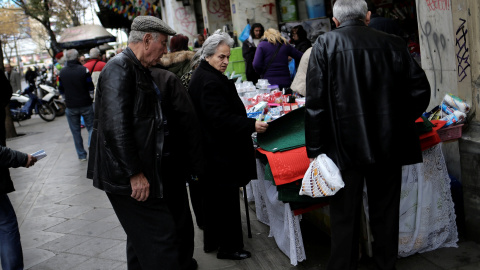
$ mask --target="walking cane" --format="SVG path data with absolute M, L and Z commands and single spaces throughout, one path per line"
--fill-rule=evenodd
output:
M 244 200 L 245 206 L 246 218 L 247 224 L 248 238 L 252 238 L 250 222 L 249 213 L 248 201 L 246 189 L 246 185 L 244 186 L 243 187 Z

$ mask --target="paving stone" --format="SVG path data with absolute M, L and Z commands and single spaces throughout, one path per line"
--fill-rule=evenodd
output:
M 89 224 L 71 232 L 71 234 L 85 235 L 92 236 L 98 236 L 118 226 L 119 224 L 108 222 L 96 221 L 98 222 L 93 222 Z
M 110 270 L 115 269 L 125 263 L 123 263 L 116 261 L 101 259 L 97 258 L 94 258 L 82 263 L 78 266 L 72 269 L 73 270 Z
M 480 262 L 479 262 L 469 265 L 458 268 L 458 270 L 476 270 L 480 269 Z
M 36 248 L 28 249 L 27 250 L 24 246 L 23 248 L 24 264 L 24 269 L 28 269 L 33 266 L 41 263 L 55 256 L 56 254 L 50 251 Z M 1 265 L 0 268 L 1 270 Z
M 54 233 L 42 231 L 25 231 L 21 233 L 21 240 L 22 248 L 24 249 L 28 249 L 35 248 L 44 244 L 50 242 L 63 236 L 64 236 L 64 234 Z
M 113 214 L 109 216 L 98 221 L 106 222 L 110 222 L 120 224 L 118 217 L 117 218 L 116 214 Z
M 125 240 L 127 239 L 127 236 L 122 226 L 118 225 L 113 229 L 108 231 L 100 235 L 98 237 L 110 239 Z
M 48 216 L 54 213 L 65 209 L 69 207 L 70 206 L 65 205 L 51 204 L 47 207 L 45 207 L 45 205 L 38 206 L 31 209 L 29 214 L 29 218 L 33 218 L 43 216 Z
M 77 235 L 65 235 L 65 236 L 58 238 L 43 245 L 39 247 L 39 248 L 52 251 L 58 253 L 63 252 L 71 248 L 79 245 L 89 240 L 93 239 L 92 237 Z
M 61 218 L 52 217 L 44 216 L 45 217 L 26 218 L 23 222 L 20 227 L 21 232 L 26 231 L 24 232 L 33 231 L 42 231 L 48 228 L 50 228 L 65 221 L 65 219 Z
M 92 223 L 92 221 L 77 219 L 71 219 L 64 222 L 50 228 L 45 231 L 60 233 L 64 233 L 65 234 L 70 233 L 74 231 L 91 223 Z
M 423 269 L 434 270 L 441 270 L 445 268 L 443 268 L 434 264 L 426 259 L 418 255 L 414 255 L 409 257 L 404 258 L 400 258 L 397 262 L 396 269 L 399 270 Z
M 80 244 L 67 250 L 68 253 L 72 253 L 82 255 L 93 257 L 98 257 L 98 255 L 113 247 L 122 243 L 124 241 L 110 239 L 94 238 Z
M 76 205 L 86 205 L 96 207 L 101 207 L 105 205 L 111 205 L 105 193 L 97 189 L 93 189 L 88 191 L 81 194 L 75 195 L 67 199 L 63 200 L 60 202 L 61 204 Z
M 128 266 L 127 263 L 123 263 L 123 264 L 116 268 L 115 270 L 128 270 Z
M 78 266 L 82 263 L 90 259 L 89 257 L 73 254 L 61 253 L 45 261 L 30 268 L 32 270 L 59 270 L 63 269 L 67 270 Z
M 436 265 L 444 268 L 445 269 L 452 269 L 460 267 L 464 265 L 469 265 L 480 261 L 480 257 L 479 253 L 480 249 L 480 245 L 472 241 L 464 242 L 457 248 L 444 248 L 435 250 L 434 252 L 429 252 L 420 255 Z
M 93 209 L 93 207 L 87 206 L 66 206 L 69 207 L 65 209 L 51 214 L 51 216 L 65 218 L 69 219 L 71 218 L 75 218 Z
M 98 255 L 99 258 L 103 258 L 113 260 L 117 260 L 121 261 L 126 262 L 126 241 L 123 241 L 123 242 L 103 252 Z
M 96 208 L 84 214 L 77 217 L 79 219 L 90 220 L 94 221 L 98 221 L 116 214 L 112 208 Z

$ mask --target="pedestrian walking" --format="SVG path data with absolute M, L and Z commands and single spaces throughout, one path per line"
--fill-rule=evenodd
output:
M 179 254 L 179 250 L 188 250 L 188 243 L 179 243 L 179 241 L 191 241 L 186 235 L 179 237 L 177 230 L 184 232 L 193 228 L 192 223 L 185 214 L 187 211 L 181 206 L 182 212 L 173 213 L 169 207 L 171 195 L 179 193 L 180 198 L 171 198 L 183 202 L 185 183 L 182 179 L 170 174 L 167 167 L 174 166 L 188 171 L 186 153 L 177 152 L 172 134 L 179 130 L 192 128 L 195 115 L 189 112 L 187 100 L 162 96 L 161 89 L 165 89 L 166 93 L 183 94 L 180 82 L 170 71 L 155 73 L 154 79 L 149 69 L 158 63 L 167 50 L 168 35 L 175 35 L 175 31 L 160 19 L 152 16 L 138 16 L 133 20 L 127 48 L 107 63 L 100 76 L 97 84 L 95 125 L 90 149 L 91 153 L 87 177 L 93 179 L 94 186 L 105 191 L 121 224 L 127 235 L 127 259 L 128 269 L 159 269 L 172 270 L 197 269 L 197 262 L 190 256 L 194 254 L 190 250 L 185 254 Z M 161 105 L 166 103 L 182 112 L 169 117 Z M 185 158 L 185 167 L 175 162 L 177 154 Z M 176 121 L 176 116 L 188 121 L 184 123 Z
M 19 90 L 21 90 L 21 78 L 20 73 L 19 73 L 12 68 L 10 64 L 6 64 L 5 67 L 5 75 L 10 83 L 12 90 L 12 92 L 16 92 Z
M 308 65 L 306 95 L 306 144 L 308 156 L 311 160 L 321 154 L 325 154 L 333 160 L 341 171 L 345 187 L 330 199 L 331 241 L 331 253 L 327 269 L 357 269 L 362 195 L 365 180 L 367 188 L 370 225 L 374 241 L 372 242 L 373 258 L 377 269 L 394 269 L 398 254 L 399 217 L 402 165 L 412 164 L 422 162 L 422 155 L 414 121 L 427 109 L 430 98 L 430 86 L 425 73 L 411 57 L 405 43 L 400 37 L 384 33 L 367 27 L 370 17 L 365 0 L 336 0 L 333 9 L 333 20 L 338 28 L 320 36 L 313 47 Z
M 78 51 L 74 49 L 66 50 L 65 56 L 67 61 L 67 65 L 61 69 L 59 79 L 60 82 L 59 87 L 60 93 L 64 94 L 65 98 L 67 119 L 74 141 L 74 143 L 79 160 L 83 161 L 87 161 L 87 153 L 84 147 L 83 140 L 81 133 L 81 122 L 80 118 L 83 116 L 87 130 L 89 134 L 88 139 L 88 146 L 90 145 L 90 141 L 93 128 L 93 122 L 94 114 L 92 104 L 92 99 L 90 93 L 94 91 L 94 85 L 88 69 L 83 66 L 79 61 Z

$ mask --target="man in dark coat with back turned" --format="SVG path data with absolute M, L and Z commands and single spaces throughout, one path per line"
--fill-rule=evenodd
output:
M 341 171 L 346 186 L 332 197 L 330 205 L 332 243 L 330 260 L 326 269 L 356 269 L 358 258 L 360 217 L 362 201 L 362 193 L 365 179 L 368 192 L 370 224 L 373 236 L 373 256 L 377 269 L 394 269 L 398 252 L 399 212 L 401 181 L 401 166 L 422 162 L 422 156 L 414 122 L 427 108 L 430 98 L 430 86 L 424 72 L 410 56 L 405 43 L 400 37 L 384 33 L 366 26 L 370 18 L 370 13 L 364 0 L 338 0 L 334 5 L 333 11 L 334 21 L 338 28 L 319 37 L 312 50 L 307 76 L 306 101 L 306 138 L 307 154 L 311 160 L 321 154 L 325 154 L 333 160 Z
M 74 141 L 74 143 L 79 160 L 83 161 L 87 161 L 87 153 L 84 147 L 81 131 L 81 117 L 83 116 L 86 127 L 89 133 L 88 142 L 89 146 L 93 127 L 93 121 L 94 115 L 90 93 L 94 91 L 94 85 L 89 70 L 79 62 L 79 55 L 77 49 L 71 49 L 66 52 L 65 56 L 67 61 L 67 65 L 60 72 L 59 78 L 60 82 L 59 87 L 60 93 L 65 94 L 66 110 L 66 116 Z
M 127 48 L 109 61 L 102 71 L 97 84 L 94 127 L 87 177 L 93 179 L 94 186 L 105 191 L 121 224 L 127 234 L 127 259 L 128 269 L 152 270 L 156 269 L 173 270 L 196 270 L 197 264 L 193 257 L 193 234 L 193 226 L 188 208 L 185 202 L 185 179 L 178 174 L 178 178 L 174 178 L 173 168 L 180 168 L 183 173 L 189 171 L 189 158 L 201 155 L 194 153 L 201 147 L 193 141 L 199 132 L 193 129 L 196 120 L 192 105 L 188 103 L 188 98 L 178 79 L 170 72 L 153 73 L 154 79 L 149 68 L 157 64 L 167 48 L 168 35 L 175 35 L 175 31 L 160 19 L 152 16 L 138 16 L 133 20 Z M 179 125 L 183 125 L 182 135 L 187 139 L 183 141 L 185 152 L 175 148 L 177 139 L 172 137 L 178 133 Z M 168 114 L 162 106 L 165 101 L 170 105 Z M 182 164 L 175 163 L 180 155 Z M 171 205 L 176 199 L 181 205 Z M 180 94 L 183 98 L 177 98 Z

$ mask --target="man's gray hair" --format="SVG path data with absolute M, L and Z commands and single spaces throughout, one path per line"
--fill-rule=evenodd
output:
M 78 59 L 79 54 L 77 50 L 75 49 L 69 49 L 71 50 L 67 50 L 65 54 L 65 58 L 67 61 L 76 60 Z
M 98 59 L 101 55 L 101 51 L 97 48 L 92 48 L 91 50 L 90 48 L 89 55 L 91 59 Z
M 143 41 L 143 37 L 147 34 L 150 33 L 155 41 L 157 41 L 159 37 L 159 33 L 157 32 L 147 32 L 132 30 L 130 33 L 128 40 L 128 44 L 132 43 L 133 44 L 138 43 Z
M 219 46 L 225 44 L 229 46 L 230 48 L 233 47 L 234 41 L 229 35 L 228 33 L 222 32 L 218 30 L 214 33 L 214 34 L 207 38 L 203 44 L 202 48 L 195 53 L 200 55 L 199 59 L 202 60 L 210 56 L 214 55 L 216 51 Z
M 368 7 L 365 0 L 337 0 L 333 7 L 333 16 L 341 23 L 345 22 L 349 20 L 364 20 L 368 11 Z

